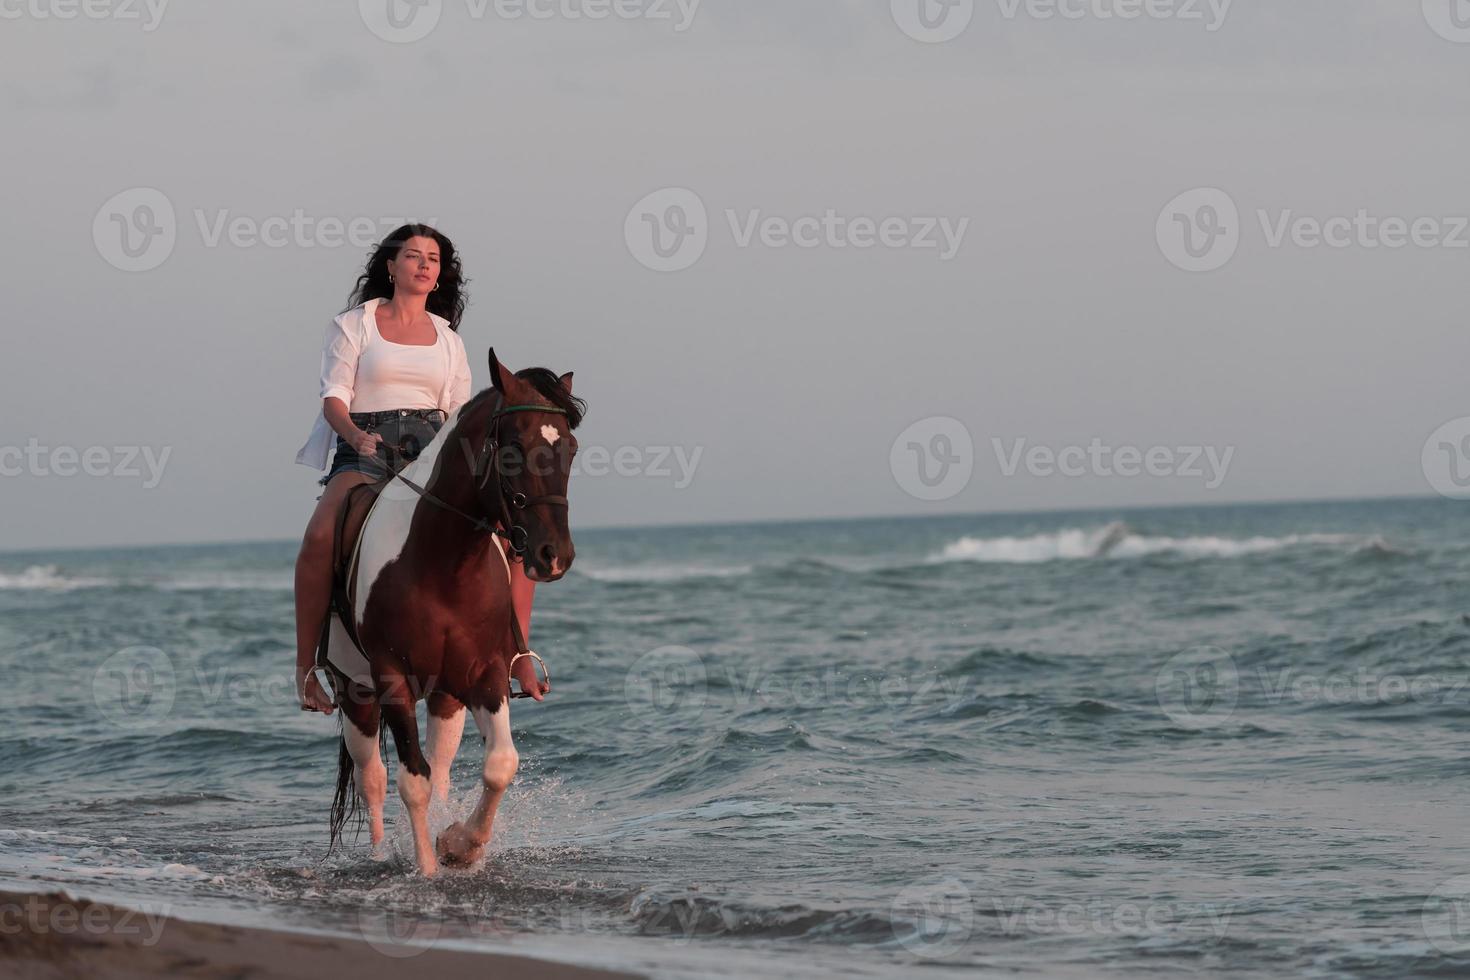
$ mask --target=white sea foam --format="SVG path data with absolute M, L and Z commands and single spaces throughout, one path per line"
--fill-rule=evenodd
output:
M 742 565 L 656 564 L 600 568 L 589 568 L 582 564 L 573 565 L 573 571 L 596 581 L 620 583 L 627 582 L 646 582 L 650 583 L 667 582 L 696 578 L 714 578 L 735 577 L 751 574 L 754 566 Z
M 172 591 L 226 590 L 288 591 L 294 589 L 294 574 L 287 571 L 204 571 L 192 572 L 185 578 L 165 580 L 150 584 L 160 589 Z
M 1170 537 L 1137 534 L 1120 521 L 1098 528 L 1068 528 L 1026 537 L 981 538 L 966 536 L 952 542 L 930 558 L 933 562 L 1038 563 L 1059 560 L 1110 558 L 1133 558 L 1159 554 L 1174 554 L 1190 558 L 1229 558 L 1270 552 L 1306 545 L 1340 546 L 1357 542 L 1356 536 L 1335 534 L 1300 534 L 1238 538 L 1215 536 Z
M 68 574 L 53 564 L 29 566 L 18 572 L 0 572 L 0 590 L 31 590 L 64 591 L 87 588 L 135 587 L 174 591 L 227 590 L 290 591 L 293 587 L 293 574 L 289 571 L 264 570 L 212 571 L 196 571 L 180 577 L 155 579 L 124 579 Z
M 73 576 L 63 575 L 56 565 L 32 565 L 17 573 L 0 572 L 0 589 L 25 590 L 43 590 L 62 591 L 80 588 L 105 587 L 115 584 L 111 580 L 103 578 Z

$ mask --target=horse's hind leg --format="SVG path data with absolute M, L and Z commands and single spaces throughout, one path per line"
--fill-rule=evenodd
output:
M 409 814 L 414 838 L 415 855 L 420 872 L 427 877 L 437 874 L 437 860 L 430 842 L 428 823 L 431 767 L 421 751 L 414 701 L 406 679 L 399 677 L 380 677 L 381 713 L 392 734 L 399 761 L 397 780 L 400 795 Z
M 451 825 L 439 837 L 437 843 L 440 854 L 446 863 L 468 865 L 479 859 L 491 837 L 494 819 L 500 802 L 513 779 L 518 767 L 518 754 L 512 740 L 509 714 L 509 700 L 503 698 L 494 707 L 472 706 L 471 712 L 485 741 L 485 755 L 482 773 L 482 792 L 475 809 L 465 821 Z
M 464 728 L 464 705 L 450 695 L 437 691 L 430 694 L 427 700 L 428 714 L 428 752 L 431 771 L 431 799 L 439 801 L 447 801 L 449 795 L 452 765 L 458 751 Z
M 369 812 L 371 842 L 376 851 L 384 837 L 383 814 L 387 774 L 379 749 L 379 734 L 380 718 L 377 705 L 370 692 L 355 686 L 343 706 L 342 734 L 344 743 L 355 766 L 355 788 L 359 800 Z

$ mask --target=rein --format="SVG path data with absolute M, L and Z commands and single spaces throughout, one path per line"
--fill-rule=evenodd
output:
M 403 460 L 403 468 L 409 463 L 398 449 L 386 442 L 380 443 L 390 461 L 391 478 L 396 478 L 408 486 L 423 499 L 470 522 L 476 531 L 489 532 L 503 538 L 515 554 L 524 560 L 528 538 L 526 527 L 513 521 L 511 510 L 523 511 L 534 506 L 570 506 L 565 495 L 544 495 L 529 497 L 511 487 L 500 465 L 499 451 L 500 447 L 499 424 L 506 415 L 521 412 L 535 412 L 567 415 L 566 410 L 558 407 L 523 404 L 495 409 L 487 423 L 485 440 L 475 461 L 474 473 L 485 472 L 476 490 L 481 502 L 486 503 L 484 494 L 493 473 L 496 477 L 496 501 L 497 521 L 478 518 L 443 500 L 424 487 L 406 477 L 391 465 L 391 457 L 396 456 Z M 517 650 L 508 667 L 508 672 L 521 657 L 530 657 L 540 665 L 549 688 L 549 673 L 543 660 L 527 646 L 512 599 L 509 604 L 510 622 Z M 511 691 L 510 698 L 528 698 L 530 693 Z M 504 395 L 497 392 L 497 398 L 503 403 Z M 509 582 L 510 570 L 507 560 L 507 574 Z

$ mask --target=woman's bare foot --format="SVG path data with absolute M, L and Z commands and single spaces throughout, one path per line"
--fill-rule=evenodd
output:
M 297 679 L 297 691 L 301 709 L 331 715 L 334 709 L 334 704 L 331 698 L 327 695 L 314 672 L 309 672 L 303 675 L 298 672 Z
M 536 701 L 542 701 L 549 690 L 549 684 L 541 679 L 537 671 L 536 660 L 532 657 L 524 656 L 516 660 L 513 669 L 513 676 L 519 683 L 522 691 L 528 694 Z

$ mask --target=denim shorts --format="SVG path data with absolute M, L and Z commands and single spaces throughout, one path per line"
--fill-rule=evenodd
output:
M 384 443 L 396 447 L 399 455 L 392 460 L 395 471 L 415 459 L 434 438 L 444 423 L 446 414 L 436 409 L 401 409 L 366 413 L 349 413 L 353 423 L 366 432 L 380 434 Z M 319 482 L 323 487 L 341 472 L 367 473 L 378 480 L 389 475 L 389 466 L 382 452 L 373 456 L 363 456 L 338 435 L 333 461 L 327 473 Z

